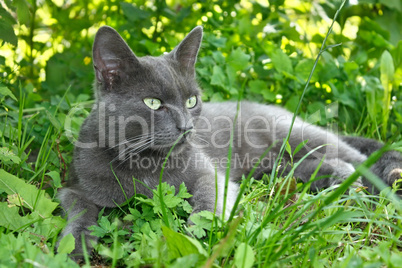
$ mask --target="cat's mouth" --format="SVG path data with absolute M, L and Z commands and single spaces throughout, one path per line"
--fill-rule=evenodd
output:
M 157 139 L 155 143 L 155 144 L 150 148 L 157 151 L 162 151 L 167 153 L 170 151 L 173 153 L 179 153 L 181 152 L 188 146 L 192 136 L 192 133 L 187 133 L 189 134 L 181 135 L 176 138 L 175 139 L 171 137 L 168 141 L 165 140 L 157 142 Z

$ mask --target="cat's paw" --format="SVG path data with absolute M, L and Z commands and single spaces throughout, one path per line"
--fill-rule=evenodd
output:
M 391 170 L 388 175 L 388 178 L 387 178 L 390 185 L 391 185 L 396 181 L 402 179 L 402 168 L 396 168 L 392 170 Z
M 359 177 L 351 186 L 351 187 L 356 188 L 360 188 L 364 187 L 362 179 L 362 177 Z
M 402 168 L 396 168 L 392 170 L 389 172 L 387 180 L 388 180 L 389 185 L 394 186 L 396 186 L 398 189 L 398 193 L 401 194 L 402 194 Z

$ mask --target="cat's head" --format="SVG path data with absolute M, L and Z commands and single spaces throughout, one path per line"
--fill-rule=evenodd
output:
M 192 30 L 173 51 L 158 57 L 137 57 L 118 33 L 112 27 L 104 26 L 99 29 L 96 35 L 93 47 L 93 60 L 96 77 L 95 86 L 98 110 L 99 131 L 107 141 L 103 143 L 108 147 L 125 145 L 125 152 L 135 153 L 147 150 L 167 151 L 182 134 L 187 133 L 176 145 L 177 150 L 183 149 L 191 135 L 194 124 L 193 120 L 201 113 L 201 101 L 200 92 L 195 77 L 195 65 L 202 38 L 202 27 L 197 27 Z

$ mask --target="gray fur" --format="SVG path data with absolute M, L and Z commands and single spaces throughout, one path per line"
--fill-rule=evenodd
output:
M 194 208 L 194 213 L 204 210 L 214 211 L 217 198 L 217 213 L 229 216 L 238 192 L 238 180 L 249 173 L 255 162 L 269 146 L 274 145 L 257 170 L 256 176 L 271 172 L 273 161 L 277 157 L 281 143 L 289 130 L 292 114 L 280 107 L 242 101 L 237 124 L 234 120 L 237 104 L 232 102 L 222 103 L 201 103 L 201 94 L 195 79 L 195 64 L 202 37 L 202 27 L 196 27 L 189 34 L 171 53 L 158 57 L 137 57 L 115 30 L 107 26 L 99 29 L 94 42 L 93 57 L 96 76 L 95 87 L 96 102 L 89 116 L 84 122 L 76 145 L 67 186 L 60 191 L 59 197 L 68 217 L 68 224 L 61 236 L 72 233 L 76 240 L 75 254 L 82 255 L 81 234 L 85 234 L 88 250 L 96 239 L 90 236 L 87 227 L 96 224 L 98 213 L 102 207 L 113 207 L 126 201 L 125 194 L 129 199 L 135 192 L 150 196 L 151 192 L 141 183 L 133 184 L 133 178 L 154 189 L 158 184 L 162 164 L 173 143 L 182 135 L 171 155 L 162 179 L 177 188 L 183 181 L 193 197 L 189 200 Z M 341 137 L 297 118 L 289 141 L 292 149 L 305 140 L 309 141 L 295 157 L 295 162 L 318 146 L 326 145 L 309 156 L 295 171 L 294 175 L 307 182 L 325 155 L 325 159 L 317 176 L 328 176 L 311 185 L 316 190 L 339 183 L 353 173 L 355 166 L 363 162 L 372 152 L 382 146 L 376 141 L 359 138 Z M 390 151 L 372 170 L 390 185 L 397 177 L 395 170 L 402 168 L 401 155 Z M 235 125 L 231 168 L 226 211 L 222 210 L 230 132 Z M 144 98 L 156 98 L 162 101 L 162 107 L 155 111 L 145 105 Z M 186 100 L 195 95 L 198 103 L 192 108 L 186 108 Z M 291 171 L 286 156 L 280 169 L 286 172 Z M 214 188 L 216 177 L 218 189 Z M 123 195 L 119 182 L 125 191 Z

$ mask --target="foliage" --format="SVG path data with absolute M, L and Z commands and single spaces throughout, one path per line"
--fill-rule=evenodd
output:
M 158 55 L 171 50 L 195 25 L 203 25 L 205 33 L 196 71 L 206 101 L 236 100 L 240 98 L 267 103 L 277 103 L 294 112 L 330 22 L 342 1 L 273 0 L 267 1 L 125 1 L 66 1 L 4 0 L 0 5 L 0 260 L 2 266 L 34 266 L 38 263 L 45 266 L 70 267 L 76 265 L 66 257 L 72 249 L 73 240 L 69 237 L 62 241 L 56 255 L 54 250 L 58 233 L 66 223 L 57 210 L 57 191 L 65 181 L 75 139 L 92 103 L 93 72 L 91 58 L 91 46 L 97 27 L 106 24 L 117 29 L 137 55 Z M 192 209 L 186 200 L 189 196 L 184 185 L 177 189 L 162 183 L 151 198 L 138 196 L 117 210 L 100 215 L 99 223 L 91 229 L 102 240 L 95 250 L 112 266 L 200 266 L 261 267 L 266 266 L 369 267 L 376 266 L 401 267 L 401 202 L 384 192 L 377 198 L 352 190 L 346 198 L 341 191 L 326 190 L 316 195 L 309 195 L 306 185 L 298 185 L 291 177 L 276 178 L 273 184 L 244 179 L 242 186 L 245 191 L 240 203 L 241 213 L 226 224 L 207 211 L 192 215 L 187 225 L 188 216 Z M 353 133 L 390 142 L 400 141 L 402 126 L 402 20 L 402 6 L 399 0 L 363 0 L 347 2 L 336 21 L 334 31 L 327 40 L 328 47 L 322 55 L 302 100 L 300 115 L 309 121 L 342 132 Z M 340 189 L 346 189 L 350 181 L 346 181 Z M 285 149 L 291 156 L 293 147 Z M 163 193 L 163 206 L 159 193 Z M 401 150 L 400 142 L 395 148 Z
M 246 85 L 245 98 L 259 101 L 280 103 L 290 110 L 294 109 L 313 64 L 313 59 L 324 37 L 326 21 L 332 18 L 341 1 L 287 1 L 252 2 L 242 1 L 192 2 L 138 1 L 134 3 L 111 1 L 105 7 L 102 1 L 49 2 L 21 1 L 6 2 L 1 11 L 1 21 L 5 26 L 1 38 L 8 43 L 3 44 L 2 62 L 3 84 L 15 89 L 21 82 L 28 95 L 27 106 L 38 106 L 37 102 L 50 101 L 56 102 L 54 95 L 64 95 L 67 88 L 71 88 L 66 100 L 66 109 L 72 103 L 90 99 L 93 77 L 91 65 L 91 48 L 93 36 L 99 25 L 107 24 L 116 28 L 124 37 L 137 55 L 157 55 L 170 50 L 196 25 L 202 24 L 205 29 L 204 41 L 197 70 L 198 76 L 205 93 L 204 100 L 236 99 L 242 85 Z M 337 21 L 334 34 L 329 37 L 329 44 L 343 43 L 340 47 L 328 49 L 317 67 L 303 102 L 302 114 L 311 115 L 318 111 L 321 118 L 313 117 L 319 124 L 325 125 L 334 119 L 324 113 L 324 106 L 335 102 L 337 109 L 334 113 L 343 119 L 341 130 L 360 133 L 384 139 L 389 138 L 392 133 L 401 133 L 401 93 L 400 89 L 402 56 L 401 23 L 397 18 L 402 12 L 400 1 L 383 1 L 367 0 L 347 3 Z M 381 61 L 382 53 L 390 53 L 392 60 L 388 57 L 387 66 L 394 66 L 394 74 L 385 77 Z M 382 133 L 378 132 L 378 128 L 383 128 Z M 16 41 L 18 33 L 18 50 Z

